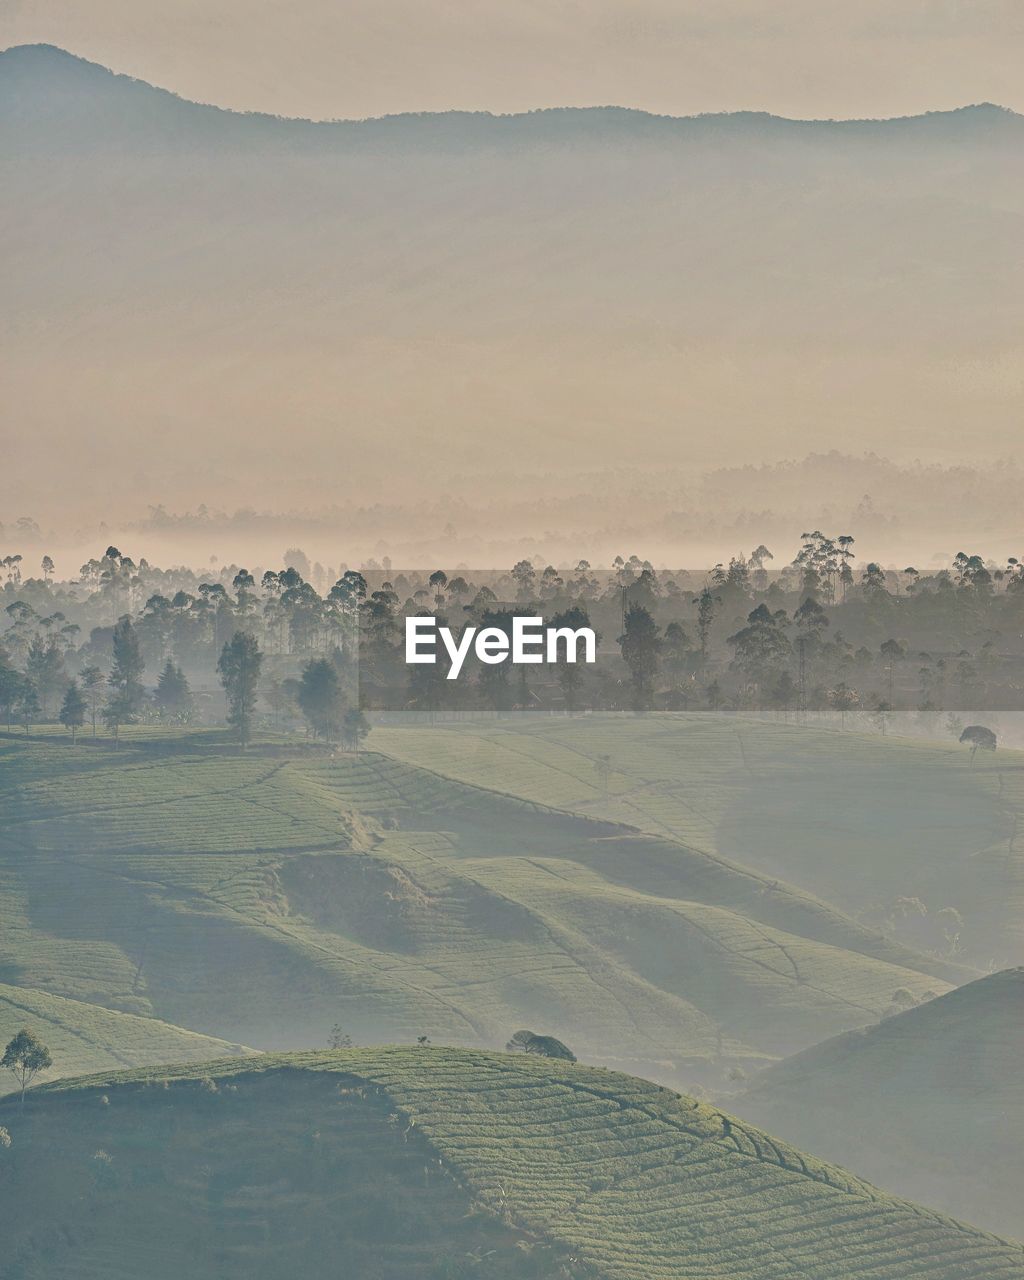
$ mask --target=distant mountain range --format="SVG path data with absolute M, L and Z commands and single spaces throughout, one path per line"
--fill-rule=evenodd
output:
M 454 112 L 324 124 L 240 114 L 197 105 L 46 46 L 0 53 L 5 299 L 3 334 L 11 365 L 5 402 L 18 431 L 5 462 L 27 512 L 65 519 L 161 504 L 312 506 L 385 498 L 472 500 L 472 477 L 537 470 L 568 475 L 618 466 L 704 468 L 835 448 L 908 458 L 989 459 L 1015 451 L 1020 425 L 1024 201 L 1024 118 L 989 104 L 893 121 L 799 122 L 753 113 L 674 119 L 617 108 L 542 111 L 505 117 Z M 98 456 L 108 459 L 100 488 L 90 480 Z

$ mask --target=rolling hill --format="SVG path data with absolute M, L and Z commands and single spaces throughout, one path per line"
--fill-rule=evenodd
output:
M 962 455 L 962 421 L 975 420 L 977 456 L 1004 457 L 1016 441 L 1020 313 L 1021 117 L 988 105 L 893 121 L 791 121 L 757 113 L 677 119 L 617 108 L 539 110 L 509 117 L 456 112 L 320 124 L 198 105 L 47 46 L 0 52 L 6 348 L 9 352 L 8 413 L 25 426 L 7 467 L 26 511 L 58 522 L 83 509 L 100 518 L 80 479 L 96 448 L 126 459 L 107 476 L 102 512 L 220 505 L 228 495 L 277 510 L 441 499 L 435 529 L 472 522 L 486 544 L 502 529 L 553 528 L 580 555 L 579 529 L 605 530 L 624 438 L 645 476 L 751 460 L 751 423 L 774 457 L 803 455 L 839 441 L 888 455 L 897 430 L 903 457 L 946 445 Z M 660 506 L 661 523 L 651 528 L 640 481 L 619 505 L 621 537 L 652 538 L 692 555 L 693 539 L 673 534 L 681 504 Z M 559 506 L 567 485 L 590 500 L 566 519 Z M 607 478 L 598 495 L 579 479 L 581 461 Z M 521 505 L 538 494 L 546 474 L 545 504 L 524 521 Z M 373 536 L 401 541 L 401 521 L 386 520 Z M 965 535 L 996 516 L 972 506 Z M 291 466 L 278 465 L 283 430 L 293 445 Z
M 500 722 L 381 728 L 374 743 L 393 756 L 470 783 L 495 787 L 534 801 L 633 826 L 731 860 L 768 877 L 778 876 L 917 948 L 947 950 L 978 970 L 1024 963 L 1024 846 L 1017 835 L 1024 816 L 1024 755 L 1004 748 L 974 767 L 958 744 L 865 735 L 776 721 L 708 714 L 672 714 L 643 717 L 513 718 Z M 600 755 L 609 756 L 612 770 L 606 790 L 595 764 Z M 944 932 L 939 912 L 958 911 L 962 923 Z
M 675 1080 L 717 1080 L 735 1063 L 755 1065 L 881 1017 L 901 989 L 921 1000 L 973 975 L 971 971 L 893 942 L 801 890 L 674 839 L 461 782 L 372 751 L 331 760 L 274 747 L 240 756 L 218 735 L 128 734 L 118 750 L 13 737 L 0 741 L 0 914 L 0 979 L 264 1048 L 323 1044 L 337 1022 L 357 1041 L 410 1041 L 421 1035 L 472 1045 L 503 1044 L 513 1029 L 528 1024 L 564 1037 L 587 1058 Z
M 359 1050 L 87 1078 L 31 1091 L 23 1113 L 12 1100 L 0 1104 L 0 1119 L 12 1140 L 0 1154 L 0 1190 L 6 1215 L 0 1274 L 7 1280 L 163 1277 L 270 1277 L 296 1271 L 315 1278 L 347 1273 L 397 1280 L 449 1277 L 588 1277 L 598 1280 L 1015 1280 L 1024 1275 L 1024 1249 L 882 1192 L 707 1106 L 639 1080 L 591 1068 L 494 1054 L 429 1048 Z
M 218 1056 L 249 1055 L 254 1051 L 150 1018 L 144 1018 L 22 987 L 0 984 L 0 1046 L 5 1045 L 23 1027 L 27 1027 L 45 1041 L 53 1056 L 54 1064 L 41 1079 L 80 1075 L 98 1071 L 171 1062 L 204 1061 Z M 13 1078 L 0 1072 L 0 1094 L 14 1089 Z
M 763 1071 L 743 1094 L 730 1101 L 743 1115 L 890 1188 L 1015 1237 L 1024 1237 L 1024 1213 L 1020 1194 L 1024 1181 L 1024 1084 L 1019 1066 L 1024 1058 L 1024 969 L 1015 969 L 991 975 L 864 1030 L 847 1033 Z

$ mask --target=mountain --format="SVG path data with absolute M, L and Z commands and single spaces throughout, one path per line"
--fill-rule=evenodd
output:
M 1019 1068 L 1024 1050 L 1024 969 L 1016 968 L 988 976 L 873 1026 L 831 1039 L 762 1072 L 732 1103 L 742 1114 L 891 1188 L 1015 1237 L 1024 1236 L 1020 1189 L 1024 1182 L 1024 1086 Z
M 627 1076 L 535 1058 L 430 1048 L 353 1050 L 86 1078 L 30 1092 L 23 1112 L 12 1099 L 0 1103 L 0 1120 L 11 1138 L 0 1159 L 5 1228 L 0 1273 L 5 1279 L 108 1277 L 269 1277 L 293 1271 L 316 1278 L 345 1273 L 399 1280 L 476 1276 L 519 1280 L 575 1276 L 601 1280 L 857 1280 L 1010 1280 L 1024 1276 L 1024 1249 L 882 1192 L 699 1102 Z
M 26 510 L 69 527 L 74 515 L 207 503 L 259 509 L 445 500 L 448 524 L 487 495 L 492 524 L 514 525 L 522 471 L 565 477 L 621 465 L 623 440 L 643 474 L 767 460 L 836 446 L 892 456 L 964 457 L 963 421 L 971 420 L 973 458 L 1005 457 L 1017 443 L 1022 273 L 1017 247 L 1024 196 L 1021 117 L 988 105 L 893 121 L 797 122 L 754 113 L 674 119 L 617 108 L 541 111 L 509 117 L 456 113 L 322 124 L 205 108 L 44 46 L 0 53 L 3 259 L 9 414 L 21 425 L 5 463 Z M 119 458 L 103 475 L 103 511 L 90 478 L 99 456 Z M 642 501 L 621 526 L 645 538 Z M 604 529 L 608 508 L 595 497 L 585 518 Z M 290 466 L 278 465 L 286 432 Z
M 882 1016 L 900 990 L 920 1000 L 973 976 L 972 970 L 886 938 L 804 891 L 675 838 L 568 811 L 368 751 L 333 759 L 304 755 L 271 740 L 242 757 L 221 733 L 126 729 L 116 750 L 84 740 L 77 748 L 36 735 L 0 738 L 0 919 L 0 979 L 266 1049 L 324 1045 L 335 1023 L 360 1042 L 409 1041 L 422 1034 L 450 1042 L 493 1047 L 522 1026 L 557 1035 L 588 1059 L 675 1080 L 721 1082 L 731 1065 L 752 1067 Z M 446 741 L 424 725 L 424 750 Z
M 0 983 L 0 1047 L 5 1046 L 24 1026 L 36 1033 L 50 1049 L 55 1064 L 43 1077 L 82 1075 L 91 1072 L 160 1063 L 205 1060 L 219 1056 L 250 1055 L 253 1051 L 211 1037 L 200 1035 L 152 1018 L 142 1018 L 81 1001 L 71 1000 L 41 991 Z M 13 1076 L 0 1075 L 0 1093 L 14 1090 Z

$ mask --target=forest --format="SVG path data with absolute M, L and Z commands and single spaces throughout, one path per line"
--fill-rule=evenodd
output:
M 50 723 L 116 734 L 122 723 L 229 724 L 244 742 L 255 729 L 303 731 L 316 738 L 357 744 L 369 730 L 368 711 L 407 711 L 439 716 L 467 713 L 694 710 L 825 714 L 885 733 L 892 712 L 914 711 L 928 730 L 961 733 L 964 713 L 1024 708 L 1024 564 L 1012 557 L 1004 565 L 963 551 L 939 571 L 897 570 L 855 560 L 854 537 L 807 533 L 793 561 L 778 569 L 766 545 L 702 572 L 658 568 L 634 554 L 600 570 L 582 558 L 568 569 L 522 559 L 509 570 L 400 570 L 370 561 L 359 569 L 312 564 L 299 548 L 285 552 L 282 567 L 251 570 L 233 563 L 203 574 L 181 567 L 162 569 L 112 546 L 63 581 L 47 555 L 34 575 L 18 553 L 1 559 L 4 630 L 0 634 L 0 715 L 9 729 Z M 405 618 L 428 615 L 457 636 L 467 627 L 496 627 L 510 633 L 514 615 L 535 614 L 554 627 L 593 627 L 599 639 L 595 665 L 561 661 L 539 667 L 469 660 L 458 681 L 449 680 L 446 654 L 434 665 L 405 665 L 403 643 Z

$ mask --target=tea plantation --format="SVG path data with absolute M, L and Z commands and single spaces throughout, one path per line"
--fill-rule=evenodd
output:
M 362 1050 L 260 1058 L 61 1082 L 30 1092 L 23 1112 L 14 1100 L 0 1101 L 0 1119 L 12 1141 L 0 1154 L 0 1194 L 5 1210 L 0 1259 L 3 1280 L 138 1280 L 267 1278 L 288 1274 L 418 1280 L 446 1277 L 587 1277 L 608 1280 L 1016 1280 L 1024 1276 L 1024 1248 L 891 1196 L 705 1105 L 637 1079 L 586 1067 L 484 1052 L 430 1048 Z
M 1024 1075 L 1024 969 L 996 973 L 869 1028 L 837 1037 L 762 1072 L 732 1104 L 744 1115 L 797 1143 L 873 1178 L 885 1186 L 1015 1237 L 1024 1237 Z
M 422 1035 L 452 1043 L 499 1046 L 520 1025 L 560 1035 L 587 1059 L 680 1081 L 721 1079 L 732 1063 L 754 1065 L 880 1018 L 900 990 L 922 1000 L 974 975 L 963 965 L 899 944 L 797 887 L 666 834 L 565 810 L 511 793 L 478 786 L 373 751 L 330 758 L 271 743 L 241 756 L 220 734 L 127 733 L 120 746 L 42 740 L 21 734 L 0 739 L 0 980 L 266 1049 L 324 1045 L 336 1023 L 358 1042 L 411 1041 Z M 440 757 L 458 735 L 423 729 L 424 752 Z M 381 731 L 382 742 L 410 751 L 411 731 Z M 618 721 L 615 732 L 633 733 L 631 722 Z
M 102 1070 L 169 1062 L 200 1061 L 223 1055 L 252 1054 L 252 1050 L 188 1031 L 151 1018 L 143 1018 L 25 988 L 0 984 L 0 1046 L 4 1046 L 25 1026 L 48 1045 L 54 1060 L 54 1067 L 40 1078 L 67 1076 Z M 15 1089 L 14 1076 L 0 1071 L 0 1094 Z
M 1024 755 L 1002 747 L 974 758 L 952 738 L 939 742 L 713 714 L 667 714 L 646 716 L 510 717 L 500 721 L 383 727 L 374 736 L 375 746 L 408 762 L 557 807 L 630 824 L 793 883 L 849 913 L 875 922 L 894 916 L 910 945 L 955 949 L 963 961 L 982 970 L 1024 963 Z M 929 915 L 906 917 L 905 899 L 924 906 Z M 942 911 L 956 911 L 961 921 L 944 925 Z

